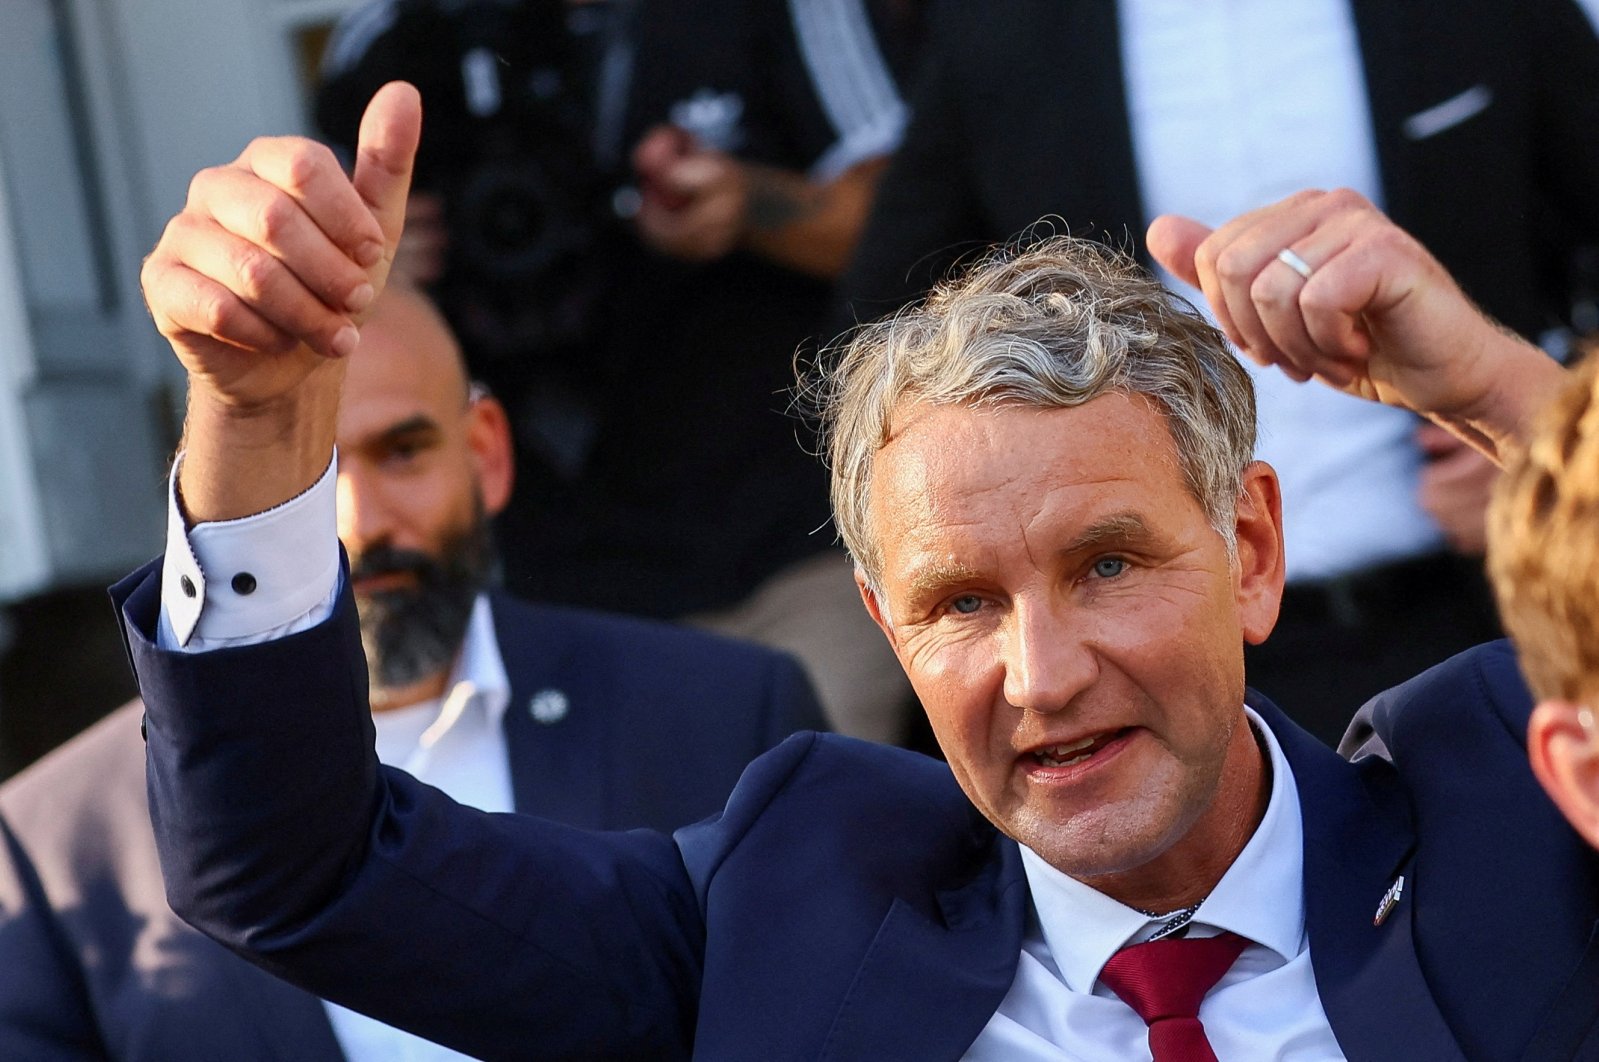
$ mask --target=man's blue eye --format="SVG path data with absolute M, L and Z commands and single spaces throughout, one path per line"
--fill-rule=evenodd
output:
M 974 613 L 980 609 L 982 604 L 982 599 L 975 595 L 963 595 L 951 601 L 951 609 L 957 613 L 966 614 Z
M 1095 562 L 1093 569 L 1095 575 L 1101 578 L 1113 578 L 1123 573 L 1128 563 L 1120 558 L 1103 558 Z

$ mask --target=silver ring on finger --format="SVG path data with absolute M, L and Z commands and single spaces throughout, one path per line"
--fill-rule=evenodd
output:
M 1285 247 L 1277 253 L 1277 259 L 1291 269 L 1306 281 L 1310 280 L 1314 272 L 1313 268 L 1306 261 L 1290 248 Z

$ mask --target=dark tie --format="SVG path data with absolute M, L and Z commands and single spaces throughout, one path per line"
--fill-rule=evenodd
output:
M 1127 1004 L 1149 1025 L 1148 1042 L 1154 1062 L 1218 1062 L 1197 1016 L 1201 1001 L 1239 957 L 1249 941 L 1231 932 L 1208 938 L 1169 938 L 1126 947 L 1113 955 L 1102 971 L 1099 979 Z

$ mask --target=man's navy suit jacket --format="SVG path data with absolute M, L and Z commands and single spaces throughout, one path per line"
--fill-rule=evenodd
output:
M 0 1061 L 88 1058 L 312 1062 L 342 1058 L 320 1002 L 256 969 L 179 922 L 166 905 L 145 796 L 145 753 L 139 736 L 141 706 L 134 702 L 0 790 Z M 798 665 L 781 654 L 663 625 L 525 604 L 494 594 L 494 624 L 513 692 L 504 723 L 517 810 L 598 828 L 671 828 L 698 820 L 720 808 L 747 762 L 795 730 L 821 727 L 820 709 Z M 565 695 L 567 715 L 541 723 L 529 711 L 532 698 L 552 690 Z M 304 824 L 314 824 L 320 813 L 310 806 Z M 242 749 L 212 751 L 229 759 Z
M 751 765 L 720 816 L 675 833 L 594 834 L 525 817 L 487 815 L 462 808 L 371 758 L 357 630 L 348 598 L 323 626 L 261 647 L 190 656 L 160 653 L 149 644 L 158 590 L 150 574 L 120 587 L 128 636 L 148 707 L 152 809 L 172 903 L 187 919 L 262 965 L 319 993 L 487 1058 L 956 1060 L 995 1011 L 1013 979 L 1030 902 L 1017 848 L 974 811 L 944 765 L 903 751 L 829 736 L 797 735 Z M 1264 702 L 1257 706 L 1289 758 L 1303 805 L 1305 913 L 1319 995 L 1340 1044 L 1352 1060 L 1567 1058 L 1596 1048 L 1589 1032 L 1599 1011 L 1599 953 L 1590 948 L 1599 907 L 1595 860 L 1529 777 L 1521 735 L 1530 706 L 1510 654 L 1502 644 L 1461 656 L 1374 703 L 1358 762 L 1341 760 Z M 1400 904 L 1376 925 L 1379 902 L 1402 875 Z

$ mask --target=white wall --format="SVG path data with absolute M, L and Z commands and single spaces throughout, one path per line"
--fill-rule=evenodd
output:
M 307 26 L 326 23 L 352 4 L 350 0 L 0 0 L 0 165 L 0 275 L 0 603 L 42 588 L 111 577 L 159 549 L 163 516 L 162 474 L 181 401 L 181 372 L 149 323 L 137 285 L 138 265 L 170 216 L 181 208 L 192 173 L 235 157 L 252 136 L 304 131 L 305 111 L 295 36 Z
M 16 262 L 15 245 L 7 213 L 0 209 L 0 601 L 16 598 L 41 588 L 48 578 L 49 569 L 41 522 L 35 518 L 41 509 L 19 398 L 31 380 L 33 358 Z M 5 158 L 0 154 L 0 206 L 7 201 Z
M 145 157 L 144 181 L 152 191 L 153 216 L 164 219 L 181 207 L 189 179 L 198 169 L 234 158 L 253 136 L 306 132 L 292 36 L 305 25 L 333 19 L 355 0 L 106 0 L 119 39 L 123 42 L 138 137 Z

